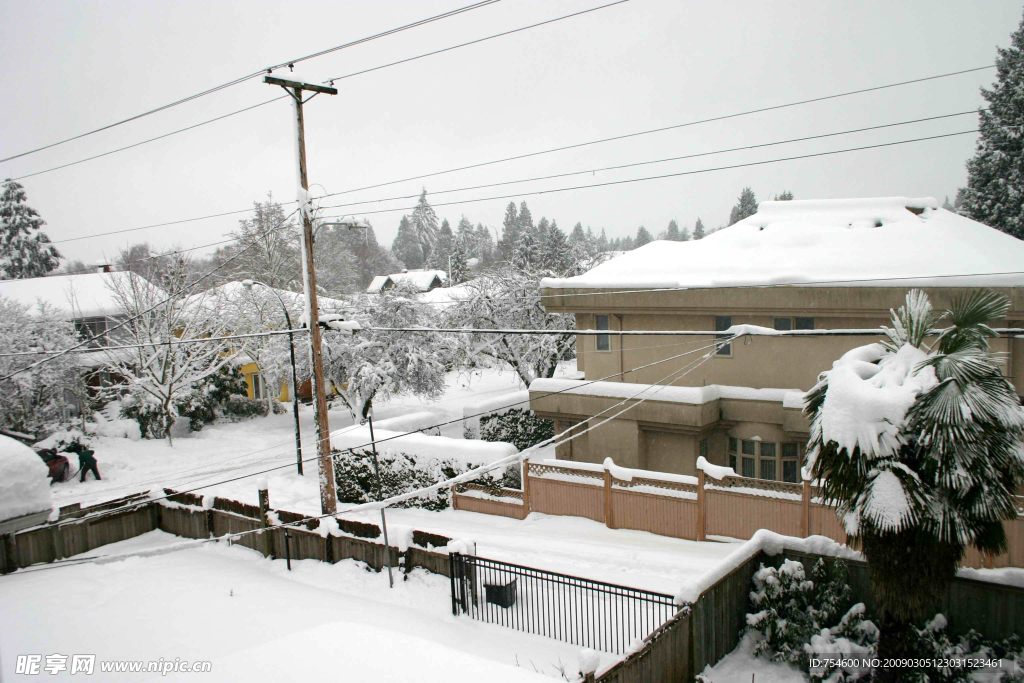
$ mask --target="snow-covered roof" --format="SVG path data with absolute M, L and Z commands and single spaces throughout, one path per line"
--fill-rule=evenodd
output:
M 432 288 L 441 285 L 447 277 L 446 271 L 440 270 L 420 270 L 391 274 L 388 276 L 396 285 L 401 284 L 407 284 L 411 285 L 422 292 L 428 291 Z
M 451 459 L 473 464 L 487 464 L 518 452 L 514 445 L 502 442 L 489 442 L 429 435 L 420 433 L 410 434 L 381 429 L 374 429 L 374 437 L 379 441 L 376 445 L 379 453 L 396 455 L 407 454 L 415 459 L 430 458 L 441 460 Z M 339 430 L 331 434 L 331 442 L 333 447 L 339 450 L 356 449 L 366 449 L 371 441 L 368 427 L 358 427 Z
M 41 512 L 49 512 L 52 507 L 48 467 L 32 449 L 7 436 L 0 435 L 0 522 Z
M 259 285 L 255 286 L 251 289 L 245 287 L 241 281 L 233 281 L 194 296 L 189 298 L 196 301 L 214 301 L 218 298 L 222 298 L 228 301 L 237 301 L 242 297 L 257 296 L 262 298 L 267 297 L 271 301 L 277 302 L 270 289 L 277 293 L 289 307 L 292 310 L 304 310 L 303 294 L 291 291 Z M 318 307 L 321 312 L 327 311 L 332 312 L 344 309 L 347 305 L 344 301 L 324 296 L 318 296 Z
M 473 294 L 473 290 L 465 283 L 451 287 L 437 287 L 429 291 L 421 293 L 418 297 L 419 301 L 438 306 L 433 310 L 442 310 L 448 306 L 471 298 Z
M 390 276 L 386 275 L 379 276 L 375 276 L 365 291 L 368 293 L 381 293 L 383 290 L 391 280 Z
M 939 207 L 933 198 L 890 198 L 762 202 L 756 214 L 700 240 L 683 242 L 655 241 L 604 263 L 575 278 L 543 278 L 540 286 L 553 289 L 590 288 L 673 288 L 787 284 L 810 286 L 994 286 L 999 287 L 1024 286 L 1024 241 Z
M 116 298 L 108 284 L 128 277 L 127 272 L 114 272 L 112 273 L 90 273 L 23 279 L 6 280 L 0 281 L 0 295 L 32 307 L 34 313 L 38 311 L 37 303 L 46 302 L 66 312 L 69 318 L 85 318 L 117 315 L 122 312 Z

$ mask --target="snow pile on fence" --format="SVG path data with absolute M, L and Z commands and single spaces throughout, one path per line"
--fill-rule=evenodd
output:
M 37 513 L 50 511 L 53 506 L 51 497 L 48 467 L 32 449 L 9 437 L 0 435 L 0 521 Z
M 837 280 L 848 286 L 898 286 L 903 287 L 1024 286 L 1019 264 L 1024 260 L 1024 244 L 1012 236 L 940 208 L 933 198 L 894 198 L 761 202 L 758 213 L 701 240 L 681 242 L 655 241 L 573 278 L 542 278 L 541 288 L 564 289 L 658 287 L 674 288 L 793 284 L 834 286 Z
M 695 603 L 703 593 L 744 563 L 762 551 L 768 555 L 773 556 L 789 550 L 824 556 L 864 561 L 863 554 L 824 536 L 812 536 L 805 538 L 784 536 L 765 529 L 761 529 L 729 555 L 718 565 L 700 576 L 685 582 L 676 593 L 675 600 L 678 605 Z
M 469 464 L 478 465 L 487 464 L 518 452 L 514 446 L 506 443 L 471 440 L 421 434 L 407 434 L 374 428 L 377 453 L 392 455 L 408 455 L 416 459 L 423 458 L 434 458 L 440 460 L 452 459 Z M 369 452 L 371 439 L 368 427 L 361 427 L 356 429 L 348 429 L 333 433 L 331 439 L 334 448 L 343 451 L 353 449 Z
M 619 399 L 636 397 L 665 402 L 700 405 L 721 399 L 756 400 L 778 402 L 782 402 L 787 394 L 799 390 L 770 388 L 760 389 L 722 385 L 711 385 L 699 387 L 684 387 L 603 381 L 586 381 L 551 378 L 553 379 L 535 379 L 529 386 L 529 392 L 561 393 Z

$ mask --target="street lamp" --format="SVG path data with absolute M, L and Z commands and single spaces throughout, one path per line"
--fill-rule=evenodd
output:
M 250 279 L 240 281 L 242 286 L 251 291 L 256 284 L 272 291 L 281 303 L 288 329 L 289 345 L 292 375 L 292 392 L 297 465 L 298 474 L 303 476 L 303 461 L 301 449 L 301 444 L 297 374 L 291 319 L 286 305 L 277 290 L 264 283 Z

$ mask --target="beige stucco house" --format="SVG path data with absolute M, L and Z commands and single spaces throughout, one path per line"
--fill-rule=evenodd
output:
M 959 292 L 987 286 L 1011 296 L 1012 308 L 1005 326 L 1024 327 L 1024 241 L 937 207 L 933 199 L 884 198 L 880 199 L 763 202 L 757 214 L 696 242 L 653 242 L 574 278 L 542 280 L 542 292 L 548 311 L 574 314 L 578 330 L 724 330 L 733 325 L 749 324 L 778 329 L 864 329 L 889 324 L 889 310 L 901 305 L 909 288 L 924 288 L 937 308 L 944 309 Z M 587 423 L 590 418 L 650 384 L 649 399 L 608 423 L 557 448 L 557 458 L 598 463 L 610 456 L 623 466 L 693 475 L 699 454 L 749 477 L 796 481 L 809 427 L 802 413 L 802 394 L 847 350 L 874 341 L 874 337 L 830 336 L 776 338 L 755 336 L 739 338 L 702 363 L 702 351 L 667 360 L 712 342 L 712 336 L 577 336 L 578 367 L 583 378 L 538 380 L 529 386 L 532 410 L 556 421 L 556 431 Z M 1024 339 L 997 339 L 993 350 L 1005 352 L 1006 374 L 1024 394 Z

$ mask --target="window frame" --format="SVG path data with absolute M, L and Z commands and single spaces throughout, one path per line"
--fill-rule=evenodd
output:
M 255 373 L 252 373 L 252 378 L 253 398 L 259 400 L 265 399 L 265 383 L 259 372 Z
M 602 335 L 595 335 L 595 352 L 608 353 L 612 351 L 610 342 L 611 336 L 606 334 Z M 594 328 L 597 330 L 610 330 L 610 314 L 594 314 Z M 602 348 L 602 343 L 607 348 Z M 603 328 L 601 320 L 603 317 Z
M 778 331 L 790 331 L 794 329 L 794 319 L 791 317 L 773 317 L 773 328 Z M 779 327 L 779 323 L 784 321 L 786 327 Z
M 799 330 L 812 330 L 816 329 L 815 324 L 815 317 L 799 316 L 794 318 L 794 329 Z

